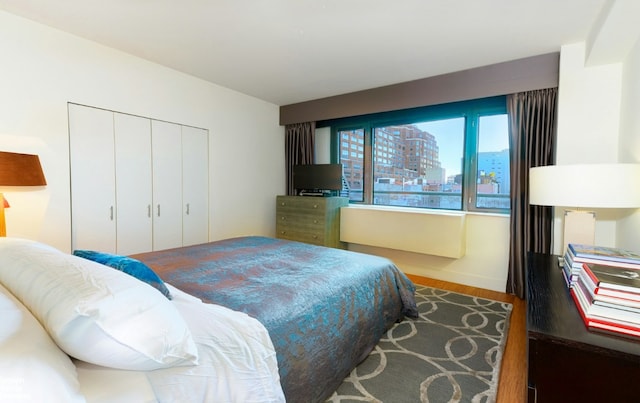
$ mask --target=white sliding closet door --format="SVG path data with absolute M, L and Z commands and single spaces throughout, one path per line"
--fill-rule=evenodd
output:
M 153 250 L 159 250 L 182 246 L 182 167 L 181 126 L 176 124 L 153 120 L 152 125 L 153 206 Z
M 151 120 L 145 118 L 114 112 L 115 144 L 116 198 L 117 206 L 117 253 L 125 255 L 144 252 L 152 250 L 152 177 L 151 142 Z
M 183 194 L 183 246 L 192 245 L 208 242 L 208 149 L 208 130 L 186 126 L 182 126 L 182 172 Z
M 68 104 L 69 119 L 72 217 L 72 249 L 92 249 L 116 253 L 116 216 L 114 150 L 114 135 L 113 112 L 72 104 Z
M 68 103 L 71 178 L 72 228 L 72 248 L 96 250 L 126 255 L 208 242 L 209 227 L 208 130 L 86 106 Z

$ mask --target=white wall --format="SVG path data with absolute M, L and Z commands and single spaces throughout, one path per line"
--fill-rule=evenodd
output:
M 43 241 L 66 251 L 70 250 L 70 197 L 67 102 L 74 102 L 208 129 L 210 134 L 210 238 L 215 239 L 248 234 L 272 235 L 276 229 L 273 216 L 276 195 L 284 192 L 284 129 L 279 126 L 277 106 L 207 82 L 4 12 L 0 12 L 0 52 L 2 59 L 0 66 L 0 150 L 39 154 L 48 184 L 45 189 L 34 192 L 4 191 L 12 207 L 6 211 L 8 236 L 24 237 Z
M 556 161 L 558 165 L 578 163 L 612 163 L 618 161 L 618 140 L 621 91 L 622 63 L 589 66 L 585 65 L 585 42 L 566 45 L 561 48 L 559 79 Z M 598 245 L 615 246 L 615 228 L 616 212 L 599 209 L 596 213 L 596 226 L 595 241 Z M 562 255 L 563 208 L 556 208 L 554 226 L 554 252 Z
M 505 291 L 507 278 L 509 243 L 509 217 L 505 215 L 467 213 L 466 220 L 466 254 L 461 258 L 455 259 L 353 244 L 348 244 L 348 249 L 356 251 L 388 257 L 402 270 L 407 273 L 462 284 L 503 292 Z M 407 232 L 406 237 L 410 238 L 414 235 Z
M 315 162 L 318 164 L 327 164 L 331 162 L 330 157 L 330 137 L 331 131 L 330 127 L 325 127 L 316 129 L 315 138 Z
M 622 83 L 622 99 L 619 150 L 619 162 L 640 162 L 640 40 L 639 38 L 624 61 Z M 640 236 L 640 211 L 636 210 L 628 213 L 628 215 L 618 221 L 616 236 L 618 246 L 630 250 L 640 251 L 640 244 L 638 240 Z M 629 184 L 633 186 L 640 186 L 640 184 Z
M 633 0 L 608 1 L 598 23 L 593 28 L 587 41 L 563 46 L 561 50 L 558 114 L 557 164 L 624 162 L 640 162 L 640 61 L 640 27 L 637 23 L 637 16 L 640 11 L 640 3 Z M 631 209 L 598 209 L 596 213 L 596 223 L 595 244 L 620 247 L 640 252 L 640 244 L 636 241 L 640 235 L 640 211 Z M 562 212 L 557 208 L 554 226 L 555 231 L 554 252 L 561 253 Z

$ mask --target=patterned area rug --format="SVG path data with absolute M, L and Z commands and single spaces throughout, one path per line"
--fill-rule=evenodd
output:
M 405 403 L 429 402 L 433 403 L 456 402 L 495 402 L 500 369 L 512 308 L 511 304 L 494 301 L 418 285 L 416 295 L 421 318 L 414 320 L 406 319 L 389 330 L 369 356 L 347 378 L 327 402 L 364 402 Z

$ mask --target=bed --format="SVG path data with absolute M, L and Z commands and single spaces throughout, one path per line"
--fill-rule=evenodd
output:
M 405 315 L 416 316 L 415 303 L 413 299 L 413 285 L 389 260 L 374 256 L 278 239 L 254 236 L 230 239 L 201 245 L 142 254 L 133 256 L 153 268 L 165 281 L 202 300 L 243 312 L 257 319 L 267 328 L 276 349 L 282 386 L 288 401 L 321 401 L 334 391 L 355 365 L 365 358 L 386 330 Z
M 242 237 L 187 247 L 123 257 L 118 261 L 137 262 L 158 277 L 151 282 L 135 273 L 104 269 L 112 263 L 63 253 L 36 242 L 11 239 L 0 240 L 0 280 L 5 300 L 13 303 L 12 311 L 26 317 L 32 314 L 44 330 L 42 337 L 51 341 L 46 350 L 59 348 L 54 365 L 44 365 L 50 371 L 41 377 L 22 378 L 19 372 L 12 372 L 14 394 L 30 393 L 66 382 L 64 401 L 154 401 L 303 402 L 324 401 L 360 361 L 364 359 L 387 329 L 405 316 L 416 316 L 413 284 L 387 259 L 346 251 L 263 237 Z M 5 357 L 15 346 L 0 341 L 0 376 L 17 362 L 27 369 L 39 351 L 30 351 L 27 364 L 19 357 Z M 20 341 L 20 332 L 0 326 L 14 344 Z M 112 343 L 113 336 L 126 339 Z

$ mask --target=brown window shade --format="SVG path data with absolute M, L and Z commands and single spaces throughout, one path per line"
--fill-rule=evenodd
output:
M 555 52 L 461 71 L 357 92 L 288 105 L 280 106 L 280 125 L 304 122 L 313 122 L 433 105 L 476 99 L 540 89 L 557 87 L 559 74 L 559 53 Z

